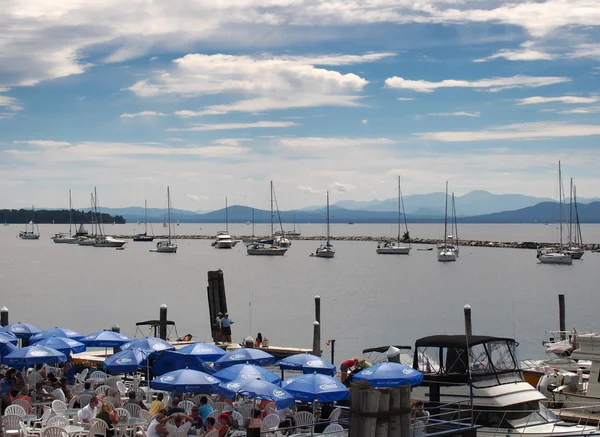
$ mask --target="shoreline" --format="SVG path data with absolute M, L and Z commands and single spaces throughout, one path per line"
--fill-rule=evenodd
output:
M 553 246 L 557 243 L 541 242 L 504 242 L 484 240 L 459 240 L 459 246 L 464 247 L 486 247 L 503 248 L 526 249 L 536 249 L 539 247 Z M 331 240 L 336 241 L 379 242 L 387 240 L 380 237 L 366 236 L 340 236 L 336 237 L 330 237 Z M 438 245 L 444 241 L 440 239 L 415 238 L 405 242 L 406 243 L 428 245 Z M 211 240 L 216 237 L 213 235 L 180 235 L 170 238 L 184 240 Z M 326 236 L 298 236 L 300 237 L 287 238 L 291 240 L 316 241 L 324 240 Z M 235 240 L 240 240 L 244 241 L 269 239 L 271 237 L 265 236 L 261 237 L 241 236 L 231 236 Z M 583 245 L 584 250 L 589 251 L 596 250 L 600 250 L 600 244 L 596 243 L 589 243 Z M 135 235 L 112 235 L 113 237 L 123 239 L 133 239 Z M 167 239 L 168 235 L 156 235 L 154 239 Z

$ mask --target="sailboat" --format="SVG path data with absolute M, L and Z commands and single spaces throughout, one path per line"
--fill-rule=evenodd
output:
M 145 213 L 145 232 L 142 234 L 137 234 L 133 239 L 133 241 L 142 242 L 152 242 L 154 238 L 154 236 L 150 235 L 148 235 L 147 230 L 148 221 L 147 216 L 147 201 L 145 198 L 145 205 L 144 209 Z
M 397 241 L 387 241 L 378 244 L 376 251 L 377 254 L 409 254 L 411 249 L 410 242 L 407 246 L 401 243 L 402 215 L 404 215 L 405 237 L 408 237 L 408 231 L 402 196 L 400 176 L 398 176 L 398 230 Z
M 327 235 L 326 242 L 316 249 L 314 256 L 324 258 L 333 258 L 335 255 L 335 251 L 330 241 L 330 224 L 329 201 L 329 191 L 327 191 Z
M 96 217 L 96 229 L 97 233 L 94 242 L 93 246 L 100 248 L 120 248 L 126 244 L 125 240 L 118 239 L 111 236 L 105 235 L 103 226 L 102 217 L 101 213 L 97 210 L 99 209 L 97 195 L 96 186 L 94 189 L 94 214 Z
M 573 259 L 570 253 L 565 252 L 563 246 L 563 199 L 564 195 L 563 190 L 562 181 L 561 162 L 559 161 L 558 177 L 559 189 L 559 245 L 555 247 L 538 248 L 537 253 L 537 257 L 540 263 L 553 264 L 562 264 L 571 265 Z
M 584 254 L 581 231 L 577 206 L 576 187 L 573 183 L 572 177 L 570 180 L 570 200 L 569 223 L 569 242 L 565 249 L 565 252 L 571 255 L 572 259 L 581 259 Z
M 171 230 L 172 226 L 171 221 L 171 206 L 170 191 L 170 187 L 167 187 L 167 204 L 168 226 L 168 240 L 162 241 L 157 242 L 154 252 L 163 253 L 177 253 L 177 244 L 173 241 L 174 237 L 174 230 L 173 232 L 173 236 Z
M 97 225 L 96 216 L 94 212 L 94 206 L 95 202 L 93 192 L 90 196 L 91 204 L 91 208 L 89 213 L 90 217 L 91 229 L 91 234 L 85 229 L 83 221 L 81 223 L 76 233 L 77 244 L 81 246 L 92 246 L 95 244 L 96 236 L 97 232 L 96 231 Z
M 453 231 L 454 235 L 448 235 L 448 183 L 446 180 L 446 189 L 445 193 L 446 197 L 445 204 L 444 238 L 443 244 L 438 245 L 437 259 L 441 262 L 449 262 L 456 261 L 459 253 L 458 244 L 458 240 L 456 220 L 456 211 L 455 206 L 454 193 L 452 193 L 452 219 L 451 228 Z
M 19 231 L 19 238 L 25 240 L 37 240 L 40 238 L 39 227 L 34 221 L 34 217 L 35 213 L 34 207 L 32 207 L 32 220 L 28 223 L 26 225 L 25 231 Z
M 72 235 L 72 209 L 71 190 L 69 190 L 69 231 L 68 235 L 65 233 L 58 233 L 54 234 L 51 238 L 54 242 L 54 243 L 75 244 L 77 243 L 77 238 Z
M 218 231 L 215 239 L 211 245 L 218 249 L 230 249 L 233 247 L 234 243 L 230 234 L 228 230 L 228 206 L 227 197 L 225 197 L 225 221 L 226 227 L 225 231 Z
M 271 239 L 267 241 L 255 242 L 249 243 L 247 246 L 247 254 L 250 255 L 279 256 L 283 256 L 287 252 L 287 248 L 283 247 L 276 246 L 274 243 L 274 225 L 273 202 L 274 190 L 273 186 L 273 182 L 271 180 L 270 185 L 270 189 L 271 199 L 270 203 L 271 215 Z
M 5 215 L 5 220 L 3 225 L 5 226 L 9 226 L 9 224 L 7 222 L 7 216 L 5 212 L 4 217 Z
M 276 231 L 275 234 L 277 236 L 283 236 L 284 234 L 289 237 L 299 237 L 301 234 L 299 224 L 298 227 L 298 231 L 296 231 L 296 217 L 294 213 L 293 218 L 293 230 L 291 231 Z

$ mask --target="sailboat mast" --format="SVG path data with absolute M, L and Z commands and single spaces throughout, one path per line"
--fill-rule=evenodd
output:
M 171 209 L 170 192 L 170 188 L 168 185 L 167 189 L 168 207 L 168 239 L 169 245 L 171 242 Z
M 562 182 L 561 163 L 559 160 L 559 224 L 560 228 L 559 233 L 560 246 L 562 249 L 563 235 L 563 220 L 562 213 L 563 201 L 562 192 L 563 194 Z
M 575 235 L 575 242 L 578 244 L 583 244 L 581 230 L 579 219 L 577 203 L 576 192 L 576 188 L 575 184 L 573 188 L 574 206 L 575 218 L 576 222 Z
M 145 199 L 145 235 L 147 235 L 147 220 L 148 222 L 147 215 L 147 199 Z
M 444 246 L 446 245 L 447 241 L 447 216 L 448 196 L 448 181 L 446 181 L 445 201 L 445 212 L 444 231 Z
M 453 225 L 453 235 L 456 247 L 458 248 L 458 241 L 457 222 L 456 214 L 455 201 L 455 196 L 453 192 L 452 194 L 452 205 Z
M 228 230 L 228 200 L 226 196 L 225 198 L 225 214 L 226 228 L 226 232 L 229 233 Z
M 271 196 L 270 206 L 271 212 L 271 239 L 275 238 L 274 237 L 274 223 L 273 204 L 273 183 L 272 181 L 270 182 Z
M 568 238 L 569 244 L 571 244 L 573 240 L 572 241 L 573 221 L 573 180 L 574 179 L 570 178 L 570 194 L 569 215 L 569 225 Z
M 252 237 L 256 236 L 255 235 L 255 210 L 256 209 L 252 208 Z
M 400 240 L 401 234 L 401 198 L 400 177 L 398 174 L 398 234 L 397 238 L 398 244 L 400 243 L 401 239 Z
M 69 237 L 73 236 L 72 235 L 72 206 L 71 191 L 69 188 Z
M 330 244 L 330 223 L 329 204 L 329 191 L 327 191 L 327 246 L 331 245 Z

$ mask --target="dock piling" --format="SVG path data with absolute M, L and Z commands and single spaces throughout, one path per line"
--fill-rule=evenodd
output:
M 121 331 L 121 329 L 119 325 L 118 324 L 114 324 L 111 328 L 111 331 L 118 333 L 122 332 Z M 113 354 L 117 353 L 121 350 L 118 348 L 113 348 Z
M 209 311 L 209 319 L 212 337 L 215 342 L 222 342 L 221 334 L 216 324 L 216 319 L 219 312 L 226 313 L 227 311 L 227 303 L 224 282 L 224 278 L 222 270 L 215 271 L 208 271 L 208 282 L 207 291 Z
M 317 356 L 321 356 L 320 343 L 320 337 L 319 339 L 320 333 L 320 328 L 319 323 L 320 322 L 316 321 L 312 323 L 314 328 L 313 335 L 313 347 L 312 354 Z
M 9 311 L 7 307 L 5 306 L 0 309 L 0 326 L 7 326 L 9 323 Z
M 314 297 L 315 301 L 315 322 L 316 324 L 314 329 L 313 346 L 313 351 L 317 351 L 313 354 L 321 357 L 321 306 L 320 297 L 321 296 L 317 295 Z
M 464 309 L 465 328 L 465 332 L 468 338 L 472 336 L 472 323 L 471 312 L 471 308 L 469 304 L 466 304 L 463 309 Z
M 565 296 L 564 294 L 560 294 L 558 295 L 559 305 L 559 331 L 561 331 L 561 340 L 565 340 L 566 323 L 565 308 Z
M 159 328 L 159 337 L 164 340 L 168 339 L 167 338 L 167 309 L 168 309 L 167 305 L 163 303 L 160 307 Z

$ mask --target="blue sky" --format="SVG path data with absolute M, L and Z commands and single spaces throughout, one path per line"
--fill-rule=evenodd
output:
M 324 203 L 325 191 L 330 189 L 332 202 L 345 199 L 364 200 L 395 197 L 395 175 L 402 175 L 405 194 L 442 191 L 446 179 L 458 195 L 475 189 L 549 197 L 556 196 L 556 163 L 562 159 L 564 175 L 575 177 L 580 197 L 600 197 L 600 82 L 600 4 L 594 0 L 555 0 L 509 3 L 491 0 L 355 0 L 324 0 L 156 1 L 8 0 L 0 15 L 0 207 L 66 207 L 68 189 L 72 189 L 75 207 L 84 207 L 96 185 L 102 206 L 141 205 L 146 197 L 151 206 L 164 206 L 165 186 L 170 185 L 175 208 L 208 210 L 222 207 L 226 195 L 231 203 L 268 208 L 269 181 L 273 179 L 282 210 Z

